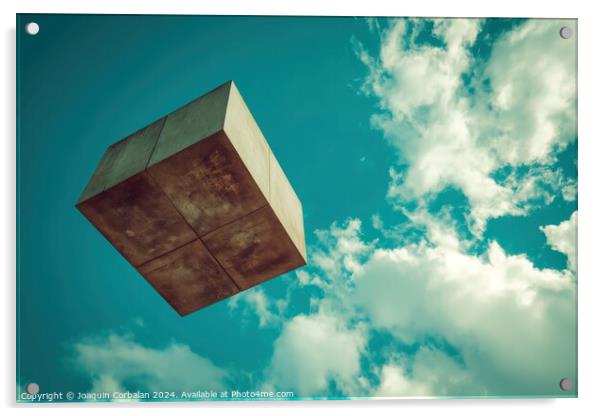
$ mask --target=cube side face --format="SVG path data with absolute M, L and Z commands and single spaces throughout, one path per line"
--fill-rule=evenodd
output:
M 149 162 L 150 167 L 200 141 L 209 137 L 223 129 L 231 82 L 228 82 L 211 91 L 168 115 L 154 151 Z
M 128 136 L 124 139 L 109 146 L 79 200 L 79 204 L 105 190 L 110 188 L 145 170 L 154 148 L 162 130 L 166 117 L 164 117 Z
M 138 268 L 140 273 L 179 314 L 183 316 L 240 292 L 236 286 L 200 240 L 196 239 L 192 242 L 169 253 L 155 259 Z
M 270 153 L 270 205 L 298 250 L 305 262 L 307 261 L 304 231 L 304 226 L 302 206 L 300 201 L 278 162 L 273 153 Z
M 127 260 L 134 266 L 138 266 L 187 243 L 195 239 L 196 235 L 175 209 L 171 203 L 153 180 L 146 172 L 142 172 L 99 194 L 79 204 L 78 208 L 88 219 Z
M 164 160 L 149 167 L 148 171 L 157 182 L 178 210 L 200 237 L 267 204 L 267 200 L 257 185 L 225 133 L 221 131 L 196 143 Z
M 244 290 L 277 276 L 297 268 L 305 264 L 305 260 L 300 254 L 289 236 L 270 206 L 266 206 L 250 214 L 220 228 L 202 238 L 209 250 L 240 289 Z
M 270 188 L 269 187 L 269 160 L 270 150 L 267 142 L 234 83 L 231 85 L 224 125 L 224 131 L 241 159 L 257 185 L 267 199 L 269 199 Z

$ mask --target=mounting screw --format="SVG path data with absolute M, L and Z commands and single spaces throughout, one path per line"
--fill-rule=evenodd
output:
M 26 390 L 28 394 L 33 395 L 37 394 L 39 391 L 39 385 L 36 383 L 30 383 L 26 386 Z
M 566 39 L 572 38 L 573 32 L 572 28 L 565 26 L 561 28 L 559 33 L 561 38 Z
M 572 387 L 572 383 L 570 379 L 568 378 L 563 378 L 562 380 L 561 378 L 559 385 L 561 390 L 566 391 L 570 390 Z
M 25 31 L 30 35 L 36 35 L 39 31 L 39 25 L 35 22 L 29 22 L 25 27 Z

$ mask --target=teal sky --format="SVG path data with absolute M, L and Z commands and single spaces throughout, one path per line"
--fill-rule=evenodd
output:
M 495 68 L 504 55 L 508 32 L 522 30 L 534 21 L 492 20 L 481 22 L 473 37 L 460 44 L 460 59 L 451 55 L 452 30 L 442 33 L 429 22 L 378 19 L 348 18 L 49 15 L 17 15 L 18 188 L 18 385 L 37 382 L 43 391 L 93 391 L 115 385 L 124 390 L 269 389 L 294 391 L 296 397 L 368 397 L 387 394 L 401 396 L 560 395 L 557 377 L 543 383 L 537 374 L 516 385 L 511 372 L 502 371 L 507 356 L 489 348 L 495 337 L 472 318 L 448 322 L 427 306 L 433 292 L 410 292 L 418 286 L 403 286 L 392 305 L 407 304 L 411 298 L 423 299 L 424 305 L 390 314 L 406 314 L 410 322 L 424 320 L 424 326 L 381 318 L 373 301 L 380 293 L 369 273 L 400 279 L 424 274 L 426 280 L 438 274 L 442 243 L 431 233 L 438 225 L 459 238 L 463 260 L 481 259 L 461 276 L 480 267 L 504 267 L 501 280 L 523 273 L 527 276 L 495 299 L 517 296 L 493 311 L 489 322 L 510 340 L 519 333 L 511 331 L 519 314 L 562 314 L 562 327 L 546 321 L 533 332 L 538 338 L 524 344 L 524 356 L 559 336 L 576 345 L 575 292 L 576 271 L 567 261 L 567 248 L 540 227 L 562 224 L 576 211 L 577 148 L 576 129 L 570 115 L 577 108 L 534 90 L 523 102 L 545 100 L 542 125 L 527 110 L 505 103 L 495 92 L 503 83 L 530 76 L 521 64 L 510 81 Z M 107 146 L 230 79 L 234 80 L 302 202 L 309 265 L 182 319 L 73 206 Z M 449 65 L 461 75 L 451 101 L 475 116 L 470 125 L 472 150 L 491 156 L 491 168 L 479 172 L 506 188 L 487 202 L 469 183 L 463 170 L 441 170 L 436 186 L 424 181 L 436 169 L 420 170 L 430 161 L 429 134 L 450 115 L 424 92 L 440 80 L 427 72 L 414 75 L 386 59 L 402 59 L 437 50 L 427 58 L 466 63 Z M 576 379 L 576 350 L 565 344 L 549 354 L 551 378 L 561 374 Z M 385 270 L 378 253 L 405 249 L 427 264 L 419 267 L 400 262 Z M 456 148 L 452 137 L 444 157 L 470 158 L 466 143 Z M 331 342 L 343 342 L 340 366 L 326 359 Z M 386 44 L 398 28 L 400 51 L 387 58 Z M 486 258 L 494 241 L 504 253 L 500 264 Z M 21 30 L 29 20 L 40 24 L 40 34 L 31 37 Z M 427 369 L 456 368 L 458 381 Z M 306 344 L 295 344 L 297 332 L 308 331 Z M 413 385 L 406 391 L 385 390 L 388 385 Z M 501 361 L 490 365 L 476 359 L 477 354 Z M 517 58 L 531 45 L 516 42 Z M 408 80 L 410 76 L 423 77 L 424 89 Z M 307 369 L 281 363 L 285 355 Z M 528 42 L 545 29 L 524 32 Z M 552 368 L 557 356 L 565 357 L 568 363 Z M 496 120 L 497 130 L 488 127 L 488 116 Z M 103 355 L 111 345 L 118 356 Z M 312 348 L 323 351 L 323 358 L 311 354 Z M 479 309 L 469 309 L 466 316 L 476 316 Z M 343 292 L 347 280 L 355 290 Z

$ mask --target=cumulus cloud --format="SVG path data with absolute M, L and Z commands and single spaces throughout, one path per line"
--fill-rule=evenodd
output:
M 392 364 L 388 364 L 383 366 L 379 374 L 380 382 L 378 386 L 374 391 L 373 395 L 376 397 L 411 397 L 432 396 L 433 394 L 430 386 L 419 381 L 409 379 L 403 366 Z
M 419 241 L 386 249 L 362 242 L 361 222 L 353 220 L 341 227 L 332 226 L 339 238 L 326 238 L 320 252 L 338 264 L 343 256 L 338 239 L 353 240 L 353 247 L 365 247 L 350 269 L 335 267 L 325 263 L 303 273 L 314 277 L 303 282 L 323 290 L 323 297 L 317 299 L 314 312 L 309 315 L 299 315 L 287 323 L 276 343 L 268 378 L 275 385 L 298 389 L 306 394 L 328 394 L 329 379 L 344 395 L 408 396 L 549 394 L 555 391 L 558 379 L 576 376 L 576 284 L 575 275 L 567 270 L 537 269 L 525 255 L 509 255 L 493 240 L 483 255 L 470 253 L 471 244 L 459 239 L 450 225 L 423 212 L 410 217 L 411 222 L 426 227 L 427 231 Z M 394 347 L 384 353 L 385 364 L 375 364 L 375 352 L 366 348 L 369 342 L 387 332 L 411 352 L 401 353 Z M 372 373 L 379 381 L 371 383 L 358 372 L 362 358 L 372 363 Z
M 328 395 L 334 391 L 347 396 L 407 397 L 422 396 L 547 395 L 556 392 L 558 381 L 565 376 L 576 380 L 576 274 L 568 270 L 539 269 L 524 255 L 509 255 L 493 240 L 483 254 L 474 254 L 472 242 L 460 239 L 447 218 L 434 217 L 424 210 L 408 213 L 409 222 L 426 230 L 421 238 L 386 248 L 379 247 L 376 241 L 363 241 L 360 221 L 353 219 L 318 233 L 321 242 L 310 252 L 330 261 L 310 262 L 311 266 L 298 273 L 301 286 L 315 286 L 323 295 L 313 298 L 311 313 L 298 315 L 285 323 L 274 345 L 274 353 L 266 374 L 266 387 L 274 389 L 290 389 L 303 396 Z M 577 220 L 575 215 L 557 226 L 542 227 L 558 247 L 571 247 L 561 243 Z M 380 352 L 372 350 L 367 345 L 387 333 L 397 341 Z M 362 362 L 370 363 L 368 369 L 362 367 Z
M 379 382 L 373 392 L 375 397 L 412 397 L 437 396 L 453 396 L 464 395 L 467 390 L 472 389 L 473 394 L 484 391 L 481 387 L 477 386 L 470 376 L 470 372 L 454 359 L 439 350 L 428 347 L 421 347 L 413 357 L 402 356 L 392 359 L 379 370 Z
M 577 269 L 577 211 L 575 211 L 569 219 L 557 225 L 550 225 L 539 227 L 544 233 L 548 243 L 553 249 L 566 255 L 568 260 L 568 265 L 571 270 L 576 271 Z
M 506 34 L 495 44 L 485 70 L 486 75 L 491 83 L 492 122 L 497 126 L 489 139 L 501 161 L 513 164 L 530 163 L 536 161 L 548 161 L 556 148 L 563 148 L 571 141 L 576 140 L 576 41 L 567 42 L 558 36 L 558 28 L 567 23 L 558 21 L 541 19 L 543 20 L 531 20 Z M 486 130 L 493 129 L 487 125 Z
M 461 243 L 444 245 L 417 244 L 394 249 L 378 249 L 355 277 L 356 286 L 352 294 L 374 327 L 389 332 L 406 344 L 420 343 L 431 337 L 439 337 L 454 346 L 462 356 L 466 372 L 474 383 L 461 386 L 464 394 L 474 395 L 483 394 L 484 390 L 492 394 L 545 394 L 565 373 L 574 376 L 576 353 L 574 336 L 576 327 L 575 283 L 571 274 L 548 269 L 539 270 L 524 256 L 511 256 L 506 254 L 497 243 L 493 242 L 484 256 L 467 255 L 461 248 Z M 419 378 L 417 383 L 429 385 L 435 394 L 448 394 L 442 387 L 451 385 L 439 381 L 441 377 L 447 378 L 446 369 L 456 372 L 455 366 L 432 366 L 429 370 L 438 381 L 435 385 Z
M 375 241 L 366 242 L 361 237 L 361 221 L 357 219 L 350 219 L 341 224 L 333 223 L 329 229 L 316 231 L 317 243 L 310 251 L 311 263 L 314 267 L 297 272 L 299 287 L 314 286 L 328 296 L 317 296 L 310 300 L 311 309 L 310 314 L 299 314 L 284 322 L 282 329 L 274 344 L 274 352 L 269 366 L 265 373 L 265 389 L 292 390 L 299 396 L 309 396 L 328 395 L 333 384 L 339 392 L 353 396 L 365 394 L 366 382 L 360 371 L 360 358 L 366 347 L 366 332 L 362 323 L 347 319 L 354 313 L 348 309 L 353 307 L 348 296 L 351 275 L 360 269 L 365 258 L 370 255 L 374 247 Z
M 91 392 L 135 391 L 139 389 L 143 391 L 193 391 L 206 389 L 221 390 L 227 387 L 228 373 L 214 364 L 209 360 L 193 352 L 188 345 L 173 342 L 165 348 L 149 347 L 136 342 L 131 335 L 110 334 L 82 339 L 73 345 L 73 365 L 83 374 L 91 379 Z
M 470 52 L 479 34 L 482 22 L 477 19 L 456 19 L 434 20 L 431 31 L 425 20 L 394 20 L 383 33 L 378 57 L 373 57 L 361 48 L 358 55 L 370 70 L 363 89 L 379 99 L 381 111 L 372 117 L 372 122 L 399 151 L 402 170 L 396 171 L 398 178 L 392 181 L 389 195 L 403 203 L 432 196 L 449 186 L 459 188 L 470 201 L 473 232 L 482 233 L 488 219 L 505 215 L 522 215 L 529 211 L 528 202 L 539 198 L 547 185 L 559 185 L 559 179 L 550 181 L 551 166 L 556 153 L 576 138 L 576 111 L 575 42 L 562 40 L 558 35 L 559 22 L 551 20 L 530 20 L 503 35 L 493 44 L 490 59 L 484 62 Z M 545 167 L 539 170 L 549 176 L 516 176 L 517 167 L 532 164 Z M 444 44 L 418 43 L 416 39 L 424 30 Z M 496 176 L 504 166 L 514 175 L 509 178 Z
M 365 339 L 361 330 L 357 328 L 352 328 L 339 316 L 321 312 L 310 315 L 298 315 L 291 320 L 287 322 L 275 343 L 273 357 L 267 371 L 266 390 L 287 390 L 294 391 L 296 395 L 306 397 L 327 394 L 329 383 L 334 382 L 342 390 L 348 393 L 354 391 L 360 372 L 359 356 L 365 347 Z

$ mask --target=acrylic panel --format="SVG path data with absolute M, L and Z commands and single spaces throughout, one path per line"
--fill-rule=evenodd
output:
M 119 15 L 19 14 L 17 18 L 17 399 L 18 403 L 128 401 L 304 400 L 325 399 L 577 397 L 577 19 Z

